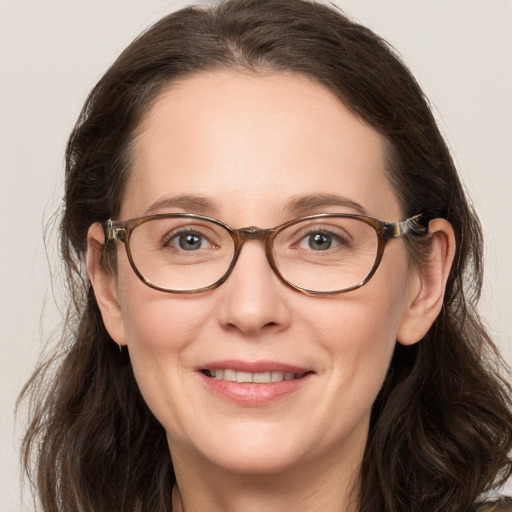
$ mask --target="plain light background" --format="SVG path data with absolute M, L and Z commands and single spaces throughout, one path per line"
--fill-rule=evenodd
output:
M 17 394 L 31 373 L 43 344 L 58 328 L 63 301 L 57 286 L 53 292 L 43 237 L 43 228 L 61 204 L 64 144 L 87 93 L 118 54 L 141 30 L 167 13 L 190 2 L 166 0 L 44 0 L 0 0 L 0 306 L 0 507 L 5 512 L 31 511 L 30 505 L 22 506 L 20 499 L 18 449 L 25 418 L 21 412 L 15 429 L 13 410 Z M 397 48 L 425 90 L 454 155 L 464 182 L 480 215 L 486 235 L 486 279 L 481 310 L 507 360 L 512 363 L 512 259 L 512 206 L 512 0 L 338 0 L 338 4 L 350 15 L 370 27 Z M 59 277 L 55 234 L 49 233 L 48 255 L 54 261 L 53 272 Z

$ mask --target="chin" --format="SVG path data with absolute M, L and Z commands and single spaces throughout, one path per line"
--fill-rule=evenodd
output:
M 300 459 L 299 450 L 296 450 L 292 453 L 284 452 L 273 446 L 271 450 L 267 446 L 265 450 L 255 449 L 247 449 L 243 452 L 239 451 L 235 448 L 228 449 L 224 449 L 222 454 L 216 454 L 209 460 L 215 465 L 223 469 L 228 472 L 243 475 L 270 475 L 284 472 L 300 465 Z
M 257 425 L 237 424 L 238 428 L 225 430 L 217 429 L 218 436 L 213 437 L 206 432 L 204 436 L 188 442 L 188 450 L 195 452 L 195 458 L 201 459 L 210 466 L 235 474 L 256 475 L 276 474 L 290 469 L 301 464 L 301 460 L 305 457 L 307 449 L 301 441 L 293 436 L 282 434 L 290 430 L 280 427 L 276 433 L 276 428 L 269 428 L 269 425 Z M 170 438 L 169 443 L 172 455 L 175 450 L 181 451 L 183 444 L 175 444 Z

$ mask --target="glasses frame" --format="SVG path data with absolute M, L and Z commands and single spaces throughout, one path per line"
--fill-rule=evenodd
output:
M 259 240 L 265 242 L 265 251 L 267 259 L 273 271 L 284 284 L 301 293 L 312 296 L 322 296 L 349 292 L 365 285 L 375 273 L 379 266 L 386 246 L 389 240 L 399 238 L 407 234 L 424 235 L 428 233 L 428 224 L 423 215 L 419 214 L 404 220 L 393 223 L 386 222 L 372 217 L 356 214 L 323 213 L 305 216 L 294 219 L 273 228 L 263 229 L 254 226 L 235 229 L 216 219 L 202 215 L 190 213 L 164 213 L 141 217 L 121 221 L 114 221 L 110 219 L 103 224 L 106 245 L 111 240 L 123 243 L 128 259 L 133 270 L 139 279 L 149 287 L 166 293 L 187 294 L 206 292 L 217 288 L 227 280 L 235 266 L 245 242 L 252 240 Z M 366 276 L 357 284 L 345 289 L 330 291 L 318 291 L 302 288 L 289 281 L 281 274 L 274 260 L 273 251 L 274 240 L 280 232 L 289 227 L 307 220 L 319 220 L 331 218 L 346 218 L 355 219 L 368 225 L 376 231 L 378 242 L 377 250 L 374 264 Z M 156 285 L 142 275 L 139 271 L 133 259 L 130 247 L 130 240 L 133 230 L 144 223 L 161 218 L 180 218 L 193 219 L 211 222 L 223 228 L 228 231 L 233 240 L 234 248 L 233 256 L 229 266 L 224 275 L 211 285 L 197 289 L 187 290 L 173 290 Z

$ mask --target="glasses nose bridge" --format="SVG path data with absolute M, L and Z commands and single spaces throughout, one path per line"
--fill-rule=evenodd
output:
M 259 240 L 266 241 L 270 232 L 273 230 L 271 229 L 262 229 L 255 226 L 251 226 L 236 230 L 239 235 L 240 239 L 241 245 L 247 241 L 252 240 Z
M 270 254 L 272 250 L 270 242 L 270 238 L 276 228 L 262 229 L 255 226 L 251 226 L 249 227 L 241 228 L 233 231 L 236 233 L 235 254 L 235 261 L 237 260 L 244 245 L 248 241 L 257 240 L 263 242 L 266 255 L 272 268 L 273 268 L 272 256 Z

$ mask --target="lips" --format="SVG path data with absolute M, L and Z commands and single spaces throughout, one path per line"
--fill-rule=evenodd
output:
M 264 361 L 253 363 L 241 361 L 219 361 L 208 363 L 197 369 L 203 377 L 204 382 L 209 390 L 216 395 L 240 405 L 251 406 L 259 406 L 295 392 L 302 388 L 309 379 L 315 373 L 309 369 L 271 361 Z

